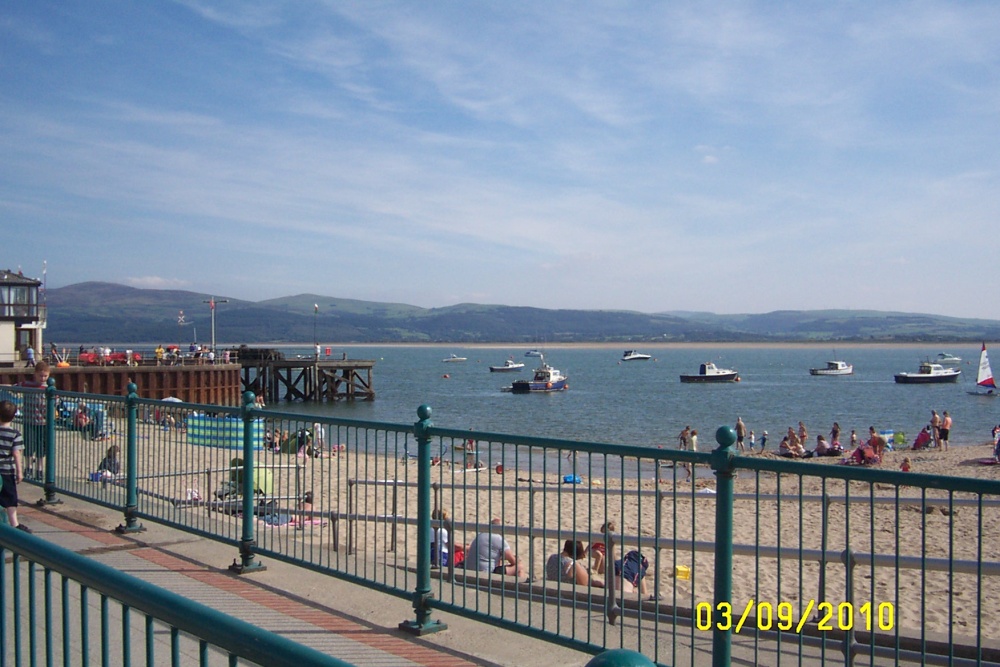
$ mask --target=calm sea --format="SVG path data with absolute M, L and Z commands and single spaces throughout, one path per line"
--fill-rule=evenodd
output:
M 555 394 L 514 395 L 500 390 L 518 377 L 528 377 L 539 360 L 524 357 L 524 348 L 403 347 L 399 346 L 347 347 L 349 358 L 376 359 L 373 384 L 378 398 L 369 401 L 269 406 L 284 410 L 404 424 L 414 423 L 419 404 L 431 405 L 435 426 L 639 446 L 676 445 L 677 435 L 687 424 L 700 431 L 700 449 L 713 446 L 716 427 L 734 424 L 738 416 L 758 435 L 769 431 L 769 448 L 776 448 L 783 432 L 803 420 L 812 436 L 828 433 L 836 420 L 847 435 L 855 428 L 862 437 L 871 426 L 905 432 L 909 443 L 929 420 L 932 408 L 953 416 L 952 444 L 988 443 L 993 425 L 1000 423 L 1000 399 L 968 395 L 974 387 L 980 347 L 950 345 L 946 347 L 883 346 L 838 348 L 836 352 L 816 347 L 650 348 L 654 360 L 620 363 L 621 349 L 574 347 L 543 348 L 546 361 L 569 376 L 570 390 Z M 956 384 L 928 385 L 897 385 L 893 373 L 917 370 L 919 362 L 943 351 L 962 357 L 962 375 Z M 716 385 L 680 384 L 679 374 L 696 373 L 700 363 L 709 361 L 739 371 L 742 382 Z M 837 358 L 854 364 L 856 374 L 844 377 L 813 377 L 807 370 Z M 488 365 L 501 365 L 508 355 L 527 365 L 520 373 L 489 373 Z M 469 358 L 466 362 L 442 363 L 452 353 Z M 287 356 L 311 354 L 311 349 L 284 349 Z

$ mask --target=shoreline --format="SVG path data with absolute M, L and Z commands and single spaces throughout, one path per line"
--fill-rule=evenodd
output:
M 918 348 L 968 345 L 978 347 L 984 342 L 989 346 L 1000 345 L 999 341 L 951 341 L 905 342 L 900 341 L 862 342 L 787 341 L 781 342 L 697 342 L 693 341 L 677 342 L 569 342 L 547 343 L 503 342 L 471 343 L 467 342 L 349 342 L 319 342 L 320 347 L 338 349 L 363 348 L 502 349 L 528 350 L 537 349 L 543 352 L 548 349 L 635 349 L 640 351 L 650 349 L 780 349 L 784 348 L 844 350 L 849 349 L 877 349 L 889 347 L 909 349 Z M 85 349 L 101 345 L 118 349 L 130 348 L 138 350 L 152 349 L 164 341 L 153 342 L 123 343 L 119 342 L 95 343 L 82 343 Z M 313 349 L 316 343 L 309 342 L 293 343 L 285 342 L 262 342 L 258 343 L 245 343 L 249 348 L 294 349 L 304 348 Z M 237 348 L 244 343 L 228 343 L 216 342 L 216 349 L 221 350 Z M 59 348 L 76 349 L 82 344 L 77 342 L 60 343 Z

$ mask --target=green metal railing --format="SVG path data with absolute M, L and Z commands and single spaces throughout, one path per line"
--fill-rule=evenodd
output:
M 63 548 L 3 525 L 0 530 L 0 630 L 3 638 L 0 665 L 45 664 L 87 665 L 174 664 L 254 664 L 293 667 L 352 667 L 350 663 L 335 658 L 215 610 Z
M 230 569 L 246 574 L 265 567 L 263 557 L 286 561 L 414 601 L 414 616 L 399 626 L 418 635 L 445 629 L 435 611 L 458 614 L 593 653 L 617 647 L 639 651 L 661 664 L 694 664 L 711 652 L 714 662 L 879 664 L 897 662 L 992 664 L 1000 661 L 990 633 L 1000 612 L 995 596 L 1000 564 L 991 547 L 1000 542 L 1000 482 L 735 455 L 729 427 L 717 431 L 718 448 L 710 452 L 679 451 L 440 428 L 432 424 L 430 407 L 421 406 L 413 426 L 350 420 L 257 409 L 249 393 L 239 408 L 156 401 L 139 397 L 134 386 L 124 398 L 45 390 L 49 417 L 44 502 L 57 502 L 60 493 L 123 510 L 122 531 L 141 531 L 141 520 L 158 522 L 233 545 L 237 554 Z M 517 578 L 432 562 L 431 541 L 440 527 L 449 531 L 450 556 L 481 532 L 500 531 L 526 574 Z M 605 545 L 607 589 L 546 579 L 546 562 L 567 541 Z M 615 580 L 612 564 L 633 549 L 648 557 L 649 574 L 637 587 Z M 100 410 L 109 440 L 93 439 L 103 432 L 77 429 L 64 417 L 81 400 Z M 98 473 L 97 462 L 117 443 L 123 452 L 118 474 Z M 586 561 L 592 575 L 599 576 L 597 561 Z

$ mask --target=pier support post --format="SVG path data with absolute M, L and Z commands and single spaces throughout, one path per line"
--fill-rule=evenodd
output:
M 125 522 L 114 529 L 119 533 L 127 533 L 142 532 L 146 530 L 138 521 L 137 515 L 138 509 L 137 476 L 137 403 L 138 397 L 136 383 L 129 383 L 127 387 L 126 403 L 127 415 L 126 460 L 126 504 L 124 512 Z
M 43 487 L 43 498 L 37 502 L 37 506 L 60 504 L 61 500 L 57 499 L 55 482 L 57 459 L 55 420 L 55 410 L 56 396 L 55 379 L 50 377 L 47 382 L 44 399 L 45 403 L 46 418 L 44 430 L 45 444 L 45 465 Z
M 417 412 L 420 419 L 414 425 L 414 434 L 417 440 L 418 450 L 418 486 L 417 497 L 418 501 L 417 544 L 417 577 L 416 588 L 413 595 L 413 607 L 416 614 L 416 620 L 399 623 L 399 629 L 418 636 L 433 633 L 447 629 L 447 625 L 439 621 L 432 621 L 430 601 L 432 597 L 430 577 L 431 535 L 431 462 L 429 429 L 433 426 L 430 417 L 432 412 L 429 405 L 421 405 Z
M 736 440 L 735 430 L 728 426 L 722 426 L 716 430 L 716 440 L 719 446 L 712 452 L 711 465 L 717 475 L 715 550 L 715 609 L 721 609 L 720 605 L 732 605 L 733 523 L 734 484 L 733 463 L 734 454 L 732 447 Z M 719 667 L 731 665 L 731 629 L 722 630 L 718 624 L 714 624 L 712 660 L 714 665 Z
M 254 505 L 255 499 L 254 449 L 253 426 L 255 395 L 249 391 L 243 393 L 243 403 L 241 407 L 241 414 L 243 421 L 242 517 L 242 534 L 239 550 L 241 555 L 238 563 L 235 558 L 229 570 L 237 574 L 262 571 L 266 569 L 259 561 L 255 560 L 254 549 L 256 545 L 254 537 L 254 525 L 256 518 Z

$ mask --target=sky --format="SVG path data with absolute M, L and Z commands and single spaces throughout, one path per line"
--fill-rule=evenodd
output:
M 838 308 L 883 310 L 1000 319 L 995 289 L 1000 243 L 1000 2 L 571 2 L 186 0 L 153 2 L 5 2 L 0 13 L 0 215 L 5 265 L 57 287 L 93 280 L 258 300 L 305 293 L 431 307 L 476 303 L 555 308 L 741 313 Z

